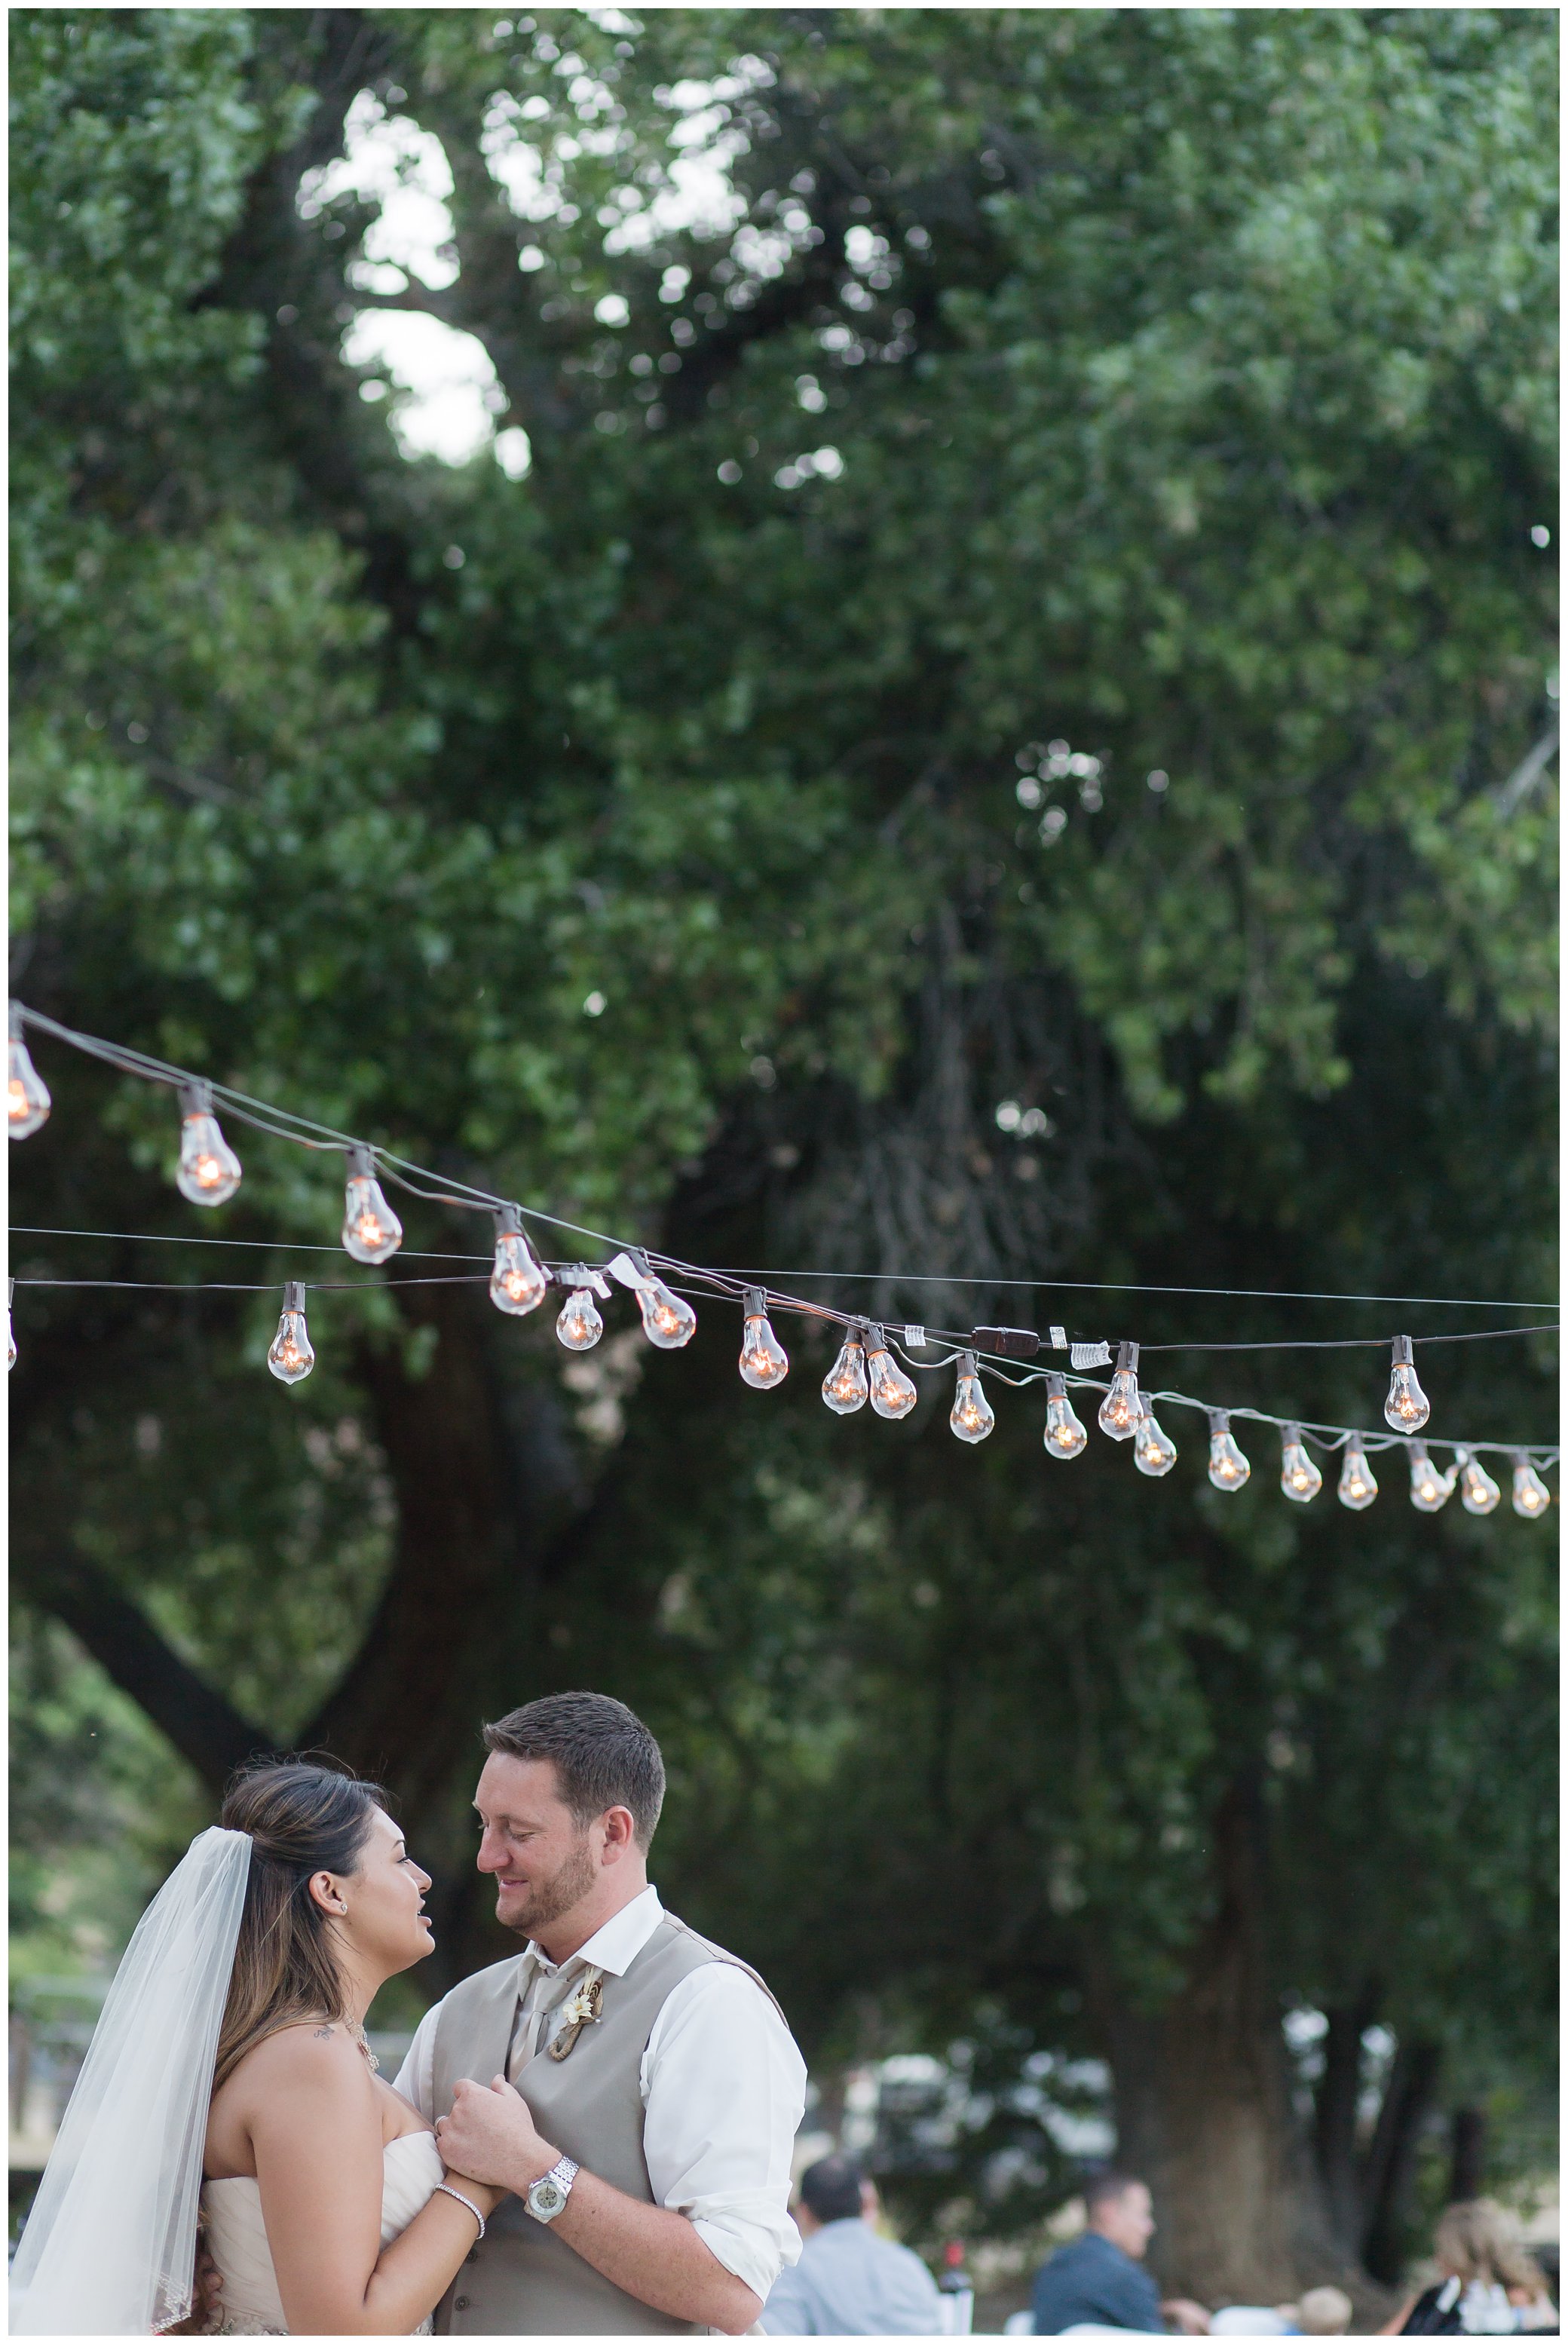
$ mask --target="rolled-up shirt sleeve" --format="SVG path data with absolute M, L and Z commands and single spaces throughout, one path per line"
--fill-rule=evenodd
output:
M 782 2269 L 798 2260 L 802 2240 L 788 2211 L 794 2141 L 804 2109 L 806 2071 L 800 2053 L 777 2011 L 745 1972 L 730 1963 L 712 1962 L 691 1974 L 670 1994 L 656 2020 L 642 2063 L 645 2162 L 657 2201 L 686 2216 L 718 2260 L 765 2302 Z

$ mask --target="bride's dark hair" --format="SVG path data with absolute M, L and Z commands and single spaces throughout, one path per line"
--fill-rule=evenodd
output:
M 386 1803 L 381 1787 L 321 1763 L 293 1758 L 252 1764 L 235 1776 L 228 1790 L 218 1821 L 223 1827 L 249 1834 L 252 1849 L 245 1904 L 217 2049 L 213 2089 L 218 2089 L 248 2050 L 278 2029 L 313 2017 L 341 2020 L 346 2015 L 342 1983 L 332 1949 L 329 1916 L 309 1893 L 307 1883 L 318 1871 L 347 1875 L 356 1872 L 378 1808 Z

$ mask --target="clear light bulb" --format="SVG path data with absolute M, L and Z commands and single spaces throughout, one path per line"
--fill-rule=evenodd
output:
M 305 1315 L 305 1288 L 303 1283 L 291 1281 L 285 1285 L 284 1304 L 276 1337 L 267 1355 L 267 1364 L 273 1376 L 287 1385 L 296 1384 L 309 1376 L 314 1367 L 316 1355 L 310 1342 Z
M 1462 1507 L 1471 1514 L 1488 1516 L 1500 1503 L 1501 1490 L 1472 1454 L 1462 1451 L 1458 1454 L 1461 1465 L 1460 1483 Z
M 556 1321 L 556 1336 L 564 1347 L 575 1352 L 585 1351 L 598 1343 L 603 1332 L 603 1322 L 596 1307 L 592 1290 L 588 1285 L 574 1285 Z
M 983 1389 L 974 1352 L 965 1352 L 959 1356 L 955 1399 L 949 1420 L 951 1429 L 956 1437 L 968 1443 L 977 1443 L 986 1438 L 994 1429 L 995 1418 Z
M 1138 1345 L 1125 1341 L 1119 1345 L 1111 1385 L 1098 1412 L 1098 1424 L 1112 1439 L 1119 1441 L 1134 1437 L 1143 1408 L 1137 1382 Z
M 19 1140 L 31 1135 L 47 1119 L 51 1107 L 50 1094 L 34 1066 L 25 1043 L 20 1005 L 12 1002 L 9 1012 L 8 1124 L 11 1138 Z
M 739 1363 L 740 1376 L 749 1387 L 759 1389 L 771 1389 L 783 1382 L 789 1371 L 788 1355 L 773 1332 L 766 1312 L 766 1297 L 762 1289 L 751 1288 L 744 1294 L 743 1343 Z
M 1164 1432 L 1145 1402 L 1135 1432 L 1134 1461 L 1138 1470 L 1151 1478 L 1159 1478 L 1169 1471 L 1177 1460 L 1177 1446 Z
M 1226 1410 L 1209 1411 L 1209 1480 L 1217 1489 L 1229 1492 L 1239 1490 L 1250 1476 L 1250 1464 L 1239 1448 L 1229 1431 L 1229 1416 Z
M 1047 1378 L 1047 1407 L 1043 1443 L 1048 1454 L 1059 1460 L 1069 1460 L 1081 1454 L 1087 1444 L 1087 1431 L 1072 1408 L 1063 1376 L 1058 1373 L 1049 1373 Z
M 543 1301 L 549 1283 L 545 1271 L 534 1258 L 521 1230 L 521 1216 L 516 1206 L 507 1205 L 494 1212 L 495 1252 L 489 1289 L 491 1303 L 507 1315 L 525 1316 Z
M 867 1329 L 866 1359 L 870 1401 L 873 1410 L 885 1419 L 895 1420 L 907 1415 L 916 1405 L 918 1395 L 914 1381 L 901 1370 L 888 1349 L 883 1329 L 874 1325 Z
M 1544 1513 L 1551 1505 L 1551 1495 L 1527 1455 L 1518 1451 L 1513 1460 L 1512 1504 L 1515 1512 L 1526 1519 L 1535 1519 Z
M 1310 1501 L 1320 1490 L 1323 1477 L 1305 1448 L 1300 1425 L 1291 1423 L 1283 1427 L 1280 1486 L 1285 1496 L 1292 1501 L 1304 1504 Z
M 869 1393 L 861 1332 L 854 1327 L 847 1333 L 838 1355 L 821 1389 L 824 1404 L 835 1413 L 843 1416 L 855 1411 L 865 1405 Z
M 347 1149 L 349 1176 L 347 1183 L 342 1242 L 350 1257 L 369 1266 L 389 1258 L 402 1242 L 402 1226 L 388 1203 L 375 1174 L 373 1152 L 357 1143 Z
M 647 1269 L 645 1259 L 639 1258 L 639 1265 L 648 1276 L 650 1282 L 635 1289 L 644 1333 L 655 1347 L 667 1349 L 682 1348 L 692 1339 L 697 1325 L 695 1313 L 685 1301 L 673 1293 L 663 1282 Z
M 15 1367 L 18 1355 L 12 1317 L 12 1307 L 14 1303 L 15 1279 L 11 1278 L 8 1283 L 7 1333 L 7 1371 Z
M 217 1206 L 228 1200 L 238 1190 L 241 1177 L 241 1164 L 226 1141 L 212 1109 L 210 1087 L 204 1082 L 181 1087 L 182 1125 L 178 1163 L 176 1174 L 177 1186 L 187 1199 L 197 1205 Z
M 1429 1420 L 1431 1406 L 1416 1378 L 1411 1342 L 1408 1336 L 1401 1336 L 1393 1340 L 1391 1379 L 1384 1408 L 1385 1420 L 1394 1430 L 1406 1433 L 1419 1432 Z
M 1372 1503 L 1378 1494 L 1378 1485 L 1367 1460 L 1360 1436 L 1352 1435 L 1349 1440 L 1337 1490 L 1340 1501 L 1351 1510 L 1362 1510 Z
M 1433 1514 L 1446 1504 L 1454 1489 L 1457 1469 L 1442 1471 L 1430 1460 L 1424 1441 L 1413 1440 L 1410 1451 L 1411 1500 L 1416 1510 Z

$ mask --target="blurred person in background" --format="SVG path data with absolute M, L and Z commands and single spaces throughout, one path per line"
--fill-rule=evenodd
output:
M 1527 2249 L 1519 2218 L 1491 2199 L 1480 2199 L 1450 2205 L 1440 2220 L 1434 2236 L 1433 2255 L 1441 2275 L 1437 2283 L 1409 2300 L 1381 2331 L 1384 2335 L 1557 2333 L 1560 2321 L 1542 2269 Z
M 1299 2331 L 1305 2335 L 1342 2335 L 1349 2333 L 1353 2314 L 1352 2299 L 1340 2288 L 1334 2286 L 1324 2286 L 1307 2290 L 1301 2297 L 1299 2308 Z
M 835 2154 L 814 2162 L 801 2177 L 794 2216 L 804 2244 L 798 2264 L 781 2274 L 766 2301 L 761 2322 L 764 2332 L 775 2335 L 918 2335 L 942 2332 L 941 2299 L 929 2271 L 917 2254 L 878 2235 L 873 2225 L 879 2208 L 875 2189 L 854 2159 Z
M 1152 2276 L 1142 2266 L 1155 2228 L 1150 2190 L 1142 2180 L 1108 2169 L 1092 2177 L 1085 2189 L 1086 2229 L 1077 2238 L 1057 2251 L 1042 2268 L 1034 2288 L 1034 2332 L 1060 2335 L 1077 2327 L 1098 2326 L 1163 2334 L 1168 2319 L 1182 2334 L 1207 2334 L 1210 2327 L 1209 2314 L 1200 2305 L 1182 2298 L 1162 2301 Z

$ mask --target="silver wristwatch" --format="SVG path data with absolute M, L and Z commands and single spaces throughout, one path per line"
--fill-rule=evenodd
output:
M 565 2207 L 579 2169 L 578 2164 L 563 2155 L 551 2169 L 534 2182 L 525 2193 L 524 2202 L 529 2213 L 541 2223 L 551 2224 Z

